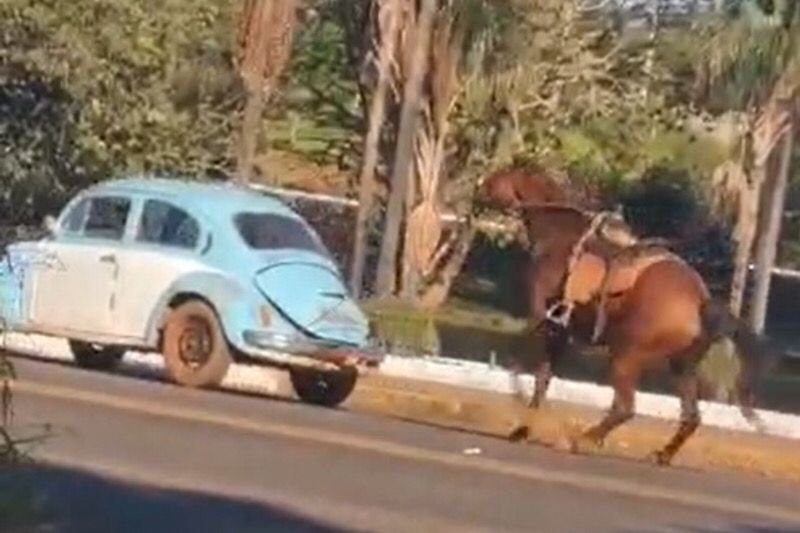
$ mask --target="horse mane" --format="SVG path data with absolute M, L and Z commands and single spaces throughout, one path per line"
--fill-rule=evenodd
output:
M 545 216 L 552 215 L 559 215 L 586 218 L 590 218 L 595 215 L 590 211 L 569 203 L 560 203 L 554 202 L 542 203 L 535 202 L 527 204 L 522 204 L 519 209 L 524 213 L 534 213 Z
M 577 240 L 588 227 L 594 215 L 591 213 L 573 205 L 565 204 L 551 203 L 547 204 L 534 204 L 524 205 L 519 208 L 520 214 L 530 236 L 535 241 L 542 243 L 550 241 L 563 245 L 571 245 L 571 241 Z

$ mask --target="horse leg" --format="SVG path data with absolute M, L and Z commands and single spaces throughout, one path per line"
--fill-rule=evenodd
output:
M 710 346 L 710 339 L 704 338 L 697 341 L 688 349 L 672 360 L 670 367 L 673 374 L 676 378 L 677 391 L 681 401 L 681 415 L 678 428 L 672 438 L 662 449 L 655 452 L 650 456 L 659 465 L 669 465 L 676 454 L 690 437 L 694 434 L 701 424 L 701 417 L 698 402 L 700 390 L 700 382 L 697 373 L 698 364 Z
M 630 351 L 622 354 L 614 359 L 612 365 L 612 384 L 614 391 L 614 398 L 611 408 L 600 422 L 583 433 L 581 440 L 585 440 L 597 447 L 601 447 L 609 433 L 619 426 L 631 419 L 634 415 L 636 389 L 641 374 L 643 363 L 640 352 Z M 579 447 L 579 442 L 573 442 L 573 450 Z
M 523 362 L 518 360 L 512 368 L 512 386 L 518 397 L 522 398 L 522 389 L 520 385 L 519 374 L 526 371 L 534 374 L 535 380 L 535 389 L 529 400 L 523 400 L 529 408 L 538 408 L 544 400 L 553 374 L 553 367 L 564 351 L 568 340 L 568 335 L 565 329 L 546 321 L 547 299 L 557 292 L 558 277 L 551 275 L 542 276 L 542 272 L 548 269 L 543 267 L 547 259 L 543 257 L 541 262 L 537 263 L 532 257 L 527 265 L 529 282 L 527 287 L 529 300 L 530 322 L 528 339 L 539 357 L 533 365 L 526 363 L 532 360 L 526 357 Z
M 542 357 L 535 371 L 535 390 L 529 401 L 528 406 L 530 408 L 538 409 L 546 397 L 553 374 L 553 368 L 560 360 L 568 342 L 568 332 L 563 328 L 554 324 L 547 323 L 543 326 L 544 330 L 544 342 L 545 344 Z
M 695 365 L 691 364 L 677 369 L 673 367 L 673 371 L 677 370 L 678 376 L 677 388 L 681 399 L 681 416 L 678 429 L 669 442 L 662 449 L 652 453 L 652 458 L 657 464 L 665 466 L 669 464 L 683 445 L 695 432 L 701 424 L 701 418 L 698 404 L 699 382 Z

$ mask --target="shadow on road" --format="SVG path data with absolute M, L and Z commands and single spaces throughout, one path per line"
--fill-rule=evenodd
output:
M 711 528 L 691 526 L 679 525 L 672 526 L 669 530 L 687 533 L 797 533 L 798 527 L 777 527 L 742 523 L 721 528 Z M 642 530 L 630 530 L 629 533 L 641 533 Z
M 188 531 L 193 533 L 293 531 L 302 532 L 342 532 L 346 530 L 324 524 L 277 507 L 197 493 L 162 489 L 126 483 L 80 471 L 40 465 L 27 465 L 18 467 L 5 467 L 0 473 L 0 495 L 34 495 L 38 524 L 9 523 L 13 517 L 0 517 L 0 531 L 18 533 L 50 532 L 59 533 L 120 533 L 145 531 L 149 533 Z M 0 496 L 0 515 L 4 514 L 4 502 Z

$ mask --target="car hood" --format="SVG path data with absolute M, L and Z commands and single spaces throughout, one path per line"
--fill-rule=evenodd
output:
M 306 333 L 330 342 L 357 345 L 364 345 L 369 329 L 368 322 L 362 311 L 350 296 L 335 265 L 329 259 L 310 253 L 275 253 L 268 256 L 255 274 L 255 284 L 265 297 L 291 322 Z

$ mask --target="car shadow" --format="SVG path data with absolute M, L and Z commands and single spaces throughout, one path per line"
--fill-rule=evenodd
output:
M 204 393 L 215 393 L 273 401 L 290 404 L 306 405 L 294 397 L 275 394 L 261 391 L 247 390 L 217 386 L 204 389 L 190 389 L 177 384 L 168 378 L 162 369 L 157 370 L 148 366 L 142 366 L 123 360 L 116 368 L 108 370 L 83 368 L 76 365 L 73 361 L 53 358 L 35 354 L 15 352 L 8 352 L 14 359 L 26 360 L 55 366 L 89 374 L 111 376 L 155 383 L 169 387 L 189 391 L 198 390 Z
M 0 512 L 4 508 L 29 506 L 31 511 L 7 515 L 5 520 L 0 517 L 0 531 L 17 533 L 49 532 L 66 533 L 120 533 L 145 531 L 149 533 L 190 531 L 194 533 L 291 531 L 335 533 L 354 530 L 335 527 L 275 506 L 186 491 L 171 490 L 126 483 L 86 472 L 40 464 L 10 467 L 4 465 L 0 481 Z

